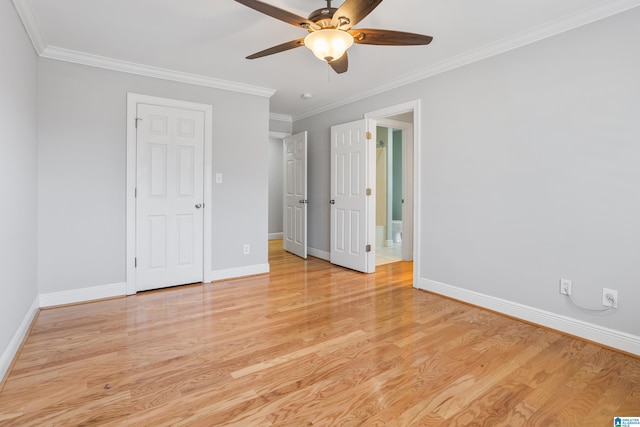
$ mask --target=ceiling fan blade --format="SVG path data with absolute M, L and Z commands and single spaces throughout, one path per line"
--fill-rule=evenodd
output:
M 302 46 L 304 46 L 304 40 L 302 37 L 301 39 L 293 40 L 261 51 L 253 54 L 246 57 L 246 59 L 254 59 L 270 55 L 288 50 Z
M 336 28 L 340 26 L 343 29 L 348 29 L 355 25 L 363 19 L 377 7 L 383 0 L 346 0 L 338 9 L 334 14 L 332 18 L 331 25 Z M 345 23 L 343 18 L 347 19 L 349 23 Z
M 348 56 L 346 51 L 341 57 L 330 62 L 329 63 L 329 64 L 336 73 L 340 74 L 346 72 L 348 69 Z
M 307 19 L 288 11 L 257 0 L 235 0 L 235 1 L 255 10 L 272 17 L 298 27 L 301 27 L 305 29 L 310 28 L 314 30 L 320 29 L 322 27 Z
M 397 31 L 377 29 L 353 29 L 348 31 L 354 38 L 354 43 L 362 44 L 396 46 L 417 45 L 427 45 L 432 41 L 433 37 L 426 35 Z

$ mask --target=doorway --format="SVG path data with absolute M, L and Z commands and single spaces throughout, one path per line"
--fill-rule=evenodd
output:
M 391 145 L 398 143 L 399 131 L 401 131 L 401 190 L 396 185 L 396 192 L 400 191 L 401 212 L 399 214 L 397 206 L 398 194 L 394 197 L 392 188 L 391 199 L 396 199 L 396 213 L 393 212 L 393 202 L 384 204 L 387 214 L 384 222 L 380 224 L 383 228 L 377 228 L 377 235 L 376 242 L 382 242 L 381 251 L 382 255 L 390 245 L 395 249 L 392 255 L 396 261 L 398 254 L 397 246 L 400 246 L 400 260 L 411 261 L 418 256 L 419 250 L 418 227 L 413 218 L 418 216 L 419 205 L 413 205 L 419 186 L 419 170 L 414 166 L 416 160 L 419 156 L 419 133 L 420 99 L 402 104 L 371 112 L 365 114 L 365 118 L 374 120 L 376 126 L 385 129 L 392 141 Z M 393 180 L 385 178 L 387 186 L 394 186 Z M 377 135 L 376 144 L 380 144 L 381 138 L 384 144 L 384 139 Z M 381 264 L 391 261 L 381 257 Z M 394 159 L 386 153 L 388 162 Z M 397 221 L 394 226 L 394 215 Z M 414 270 L 417 268 L 414 262 Z M 413 277 L 419 277 L 415 273 Z M 395 164 L 397 169 L 397 158 Z M 378 190 L 378 195 L 382 194 Z
M 403 132 L 407 132 L 402 128 L 395 128 L 386 123 L 384 127 L 379 122 L 376 128 L 376 234 L 375 238 L 376 252 L 376 265 L 382 265 L 402 260 L 402 205 L 403 201 L 402 190 L 403 183 L 402 170 Z

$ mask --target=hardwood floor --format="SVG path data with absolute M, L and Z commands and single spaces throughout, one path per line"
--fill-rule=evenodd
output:
M 304 261 L 282 251 L 278 240 L 270 242 L 271 274 L 143 293 L 134 296 L 41 311 L 0 393 L 0 425 L 22 426 L 77 425 L 126 425 L 361 426 L 613 426 L 613 416 L 640 416 L 640 359 L 410 287 L 412 264 L 402 262 L 380 266 L 374 276 L 355 273 L 314 258 Z

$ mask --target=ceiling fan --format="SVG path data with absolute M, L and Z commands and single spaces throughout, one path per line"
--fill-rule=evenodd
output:
M 348 59 L 346 51 L 353 43 L 360 44 L 396 46 L 419 45 L 428 45 L 432 40 L 432 36 L 404 32 L 378 29 L 356 29 L 352 27 L 362 20 L 380 4 L 383 0 L 346 0 L 338 9 L 331 6 L 332 0 L 326 0 L 327 7 L 312 11 L 307 19 L 288 11 L 257 0 L 234 0 L 240 3 L 262 13 L 308 31 L 308 36 L 278 45 L 247 56 L 247 59 L 254 59 L 274 54 L 302 46 L 307 46 L 318 58 L 327 62 L 336 73 L 345 73 L 348 68 Z

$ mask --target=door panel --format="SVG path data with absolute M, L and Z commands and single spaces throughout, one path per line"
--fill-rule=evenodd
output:
M 375 245 L 370 245 L 370 251 L 366 251 L 374 235 L 375 214 L 373 209 L 374 189 L 372 176 L 375 172 L 371 166 L 375 164 L 373 143 L 376 135 L 367 140 L 367 127 L 372 128 L 366 119 L 331 127 L 331 214 L 330 259 L 332 263 L 356 270 L 369 273 L 375 271 Z M 368 187 L 371 191 L 368 196 L 366 191 Z
M 303 132 L 283 139 L 284 189 L 284 206 L 283 245 L 285 250 L 303 258 L 307 258 L 307 158 L 307 133 Z
M 136 234 L 136 275 L 137 291 L 203 281 L 203 227 L 204 113 L 197 111 L 146 104 L 137 104 L 138 127 L 137 131 Z

